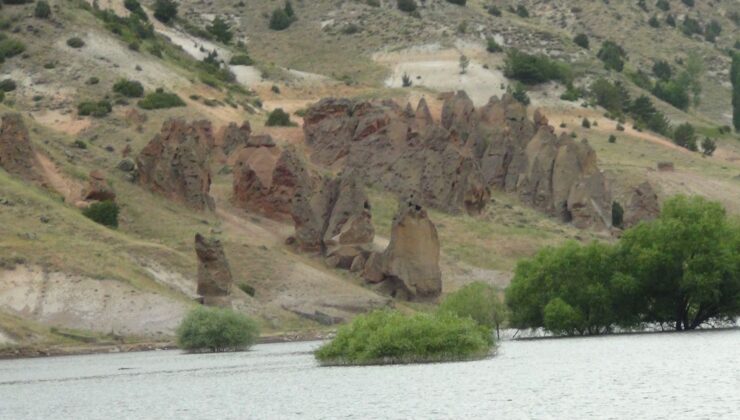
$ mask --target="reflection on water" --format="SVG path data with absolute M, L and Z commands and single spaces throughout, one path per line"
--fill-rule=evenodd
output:
M 349 419 L 468 418 L 510 419 L 529 418 L 740 419 L 740 330 L 670 334 L 659 334 L 503 342 L 496 357 L 482 361 L 446 364 L 319 368 L 310 353 L 319 343 L 260 344 L 248 353 L 186 355 L 171 351 L 0 361 L 0 419 L 206 418 L 219 419 L 345 418 Z

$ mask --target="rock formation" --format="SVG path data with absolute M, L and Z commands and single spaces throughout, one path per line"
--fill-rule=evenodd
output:
M 214 143 L 210 122 L 204 120 L 188 123 L 181 119 L 170 119 L 164 123 L 161 132 L 155 136 L 137 157 L 138 181 L 142 186 L 198 210 L 215 209 L 214 201 L 209 194 L 211 181 L 211 175 L 208 163 L 209 155 Z
M 20 114 L 9 114 L 2 115 L 2 123 L 0 126 L 0 166 L 10 174 L 18 177 L 27 181 L 36 182 L 42 181 L 40 174 L 40 167 L 33 149 L 27 129 Z
M 318 252 L 325 257 L 330 266 L 349 269 L 354 265 L 356 270 L 369 252 L 374 238 L 374 229 L 372 224 L 369 201 L 356 171 L 349 169 L 334 179 L 321 179 L 314 183 L 303 183 L 294 196 L 292 206 L 292 213 L 295 226 L 294 242 L 297 248 L 305 252 Z
M 392 226 L 390 243 L 384 252 L 371 254 L 364 268 L 363 276 L 367 282 L 381 284 L 381 288 L 395 297 L 409 299 L 425 299 L 437 297 L 441 293 L 442 285 L 439 265 L 440 247 L 436 228 L 427 215 L 426 211 L 420 206 L 409 201 L 399 211 L 395 218 Z
M 198 260 L 197 294 L 206 298 L 213 297 L 226 296 L 231 293 L 232 281 L 232 274 L 227 260 L 226 259 L 221 242 L 215 238 L 206 238 L 199 234 L 195 234 L 195 248 Z
M 294 150 L 289 148 L 281 151 L 274 147 L 250 147 L 241 151 L 234 165 L 233 182 L 233 201 L 236 206 L 262 214 L 273 219 L 285 221 L 292 220 L 292 201 L 293 197 L 302 184 L 313 182 L 303 161 L 299 158 Z
M 104 173 L 99 170 L 94 170 L 90 172 L 89 177 L 88 184 L 83 191 L 82 196 L 83 200 L 88 201 L 104 201 L 109 200 L 114 201 L 116 197 L 115 193 L 108 183 Z
M 634 226 L 641 221 L 647 221 L 652 220 L 658 217 L 660 213 L 660 209 L 657 195 L 649 182 L 646 181 L 635 187 L 630 197 L 624 213 L 623 226 L 626 229 Z
M 329 167 L 348 167 L 360 171 L 368 182 L 403 196 L 414 195 L 420 204 L 451 212 L 464 210 L 471 214 L 480 213 L 490 198 L 490 188 L 518 194 L 522 201 L 548 214 L 579 227 L 607 228 L 611 220 L 611 194 L 605 178 L 598 167 L 595 152 L 587 143 L 575 141 L 567 136 L 556 136 L 546 117 L 539 111 L 535 111 L 533 120 L 528 119 L 526 107 L 507 95 L 500 99 L 493 97 L 485 106 L 475 109 L 472 102 L 463 91 L 445 98 L 440 123 L 434 122 L 425 100 L 421 100 L 414 111 L 409 105 L 404 110 L 392 101 L 372 102 L 358 102 L 345 99 L 325 99 L 309 108 L 304 119 L 304 132 L 314 162 Z

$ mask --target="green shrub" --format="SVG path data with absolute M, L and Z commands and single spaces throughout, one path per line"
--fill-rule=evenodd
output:
M 676 26 L 676 22 L 674 16 L 670 14 L 669 13 L 666 17 L 665 21 L 667 25 L 668 25 L 675 28 Z
M 157 89 L 157 91 L 148 94 L 142 99 L 138 101 L 138 106 L 143 109 L 149 110 L 169 108 L 186 106 L 185 102 L 177 95 L 173 93 L 165 92 L 161 89 Z
M 619 228 L 623 228 L 624 210 L 620 203 L 615 200 L 612 204 L 612 225 Z M 616 136 L 611 135 L 609 139 L 609 143 L 616 143 Z M 614 141 L 611 140 L 614 139 Z
M 417 10 L 417 5 L 415 0 L 397 0 L 397 5 L 398 9 L 404 12 L 409 13 L 413 12 Z
M 513 98 L 525 106 L 530 104 L 531 102 L 526 89 L 522 83 L 516 82 L 513 90 L 511 93 Z
M 583 97 L 584 93 L 582 89 L 574 87 L 572 84 L 569 84 L 566 90 L 560 97 L 561 100 L 570 101 L 576 101 Z
M 567 64 L 558 62 L 550 59 L 543 55 L 531 55 L 512 48 L 507 53 L 505 61 L 504 76 L 529 84 L 537 84 L 546 82 L 552 80 L 560 81 L 567 84 L 572 80 L 572 72 L 570 68 Z
M 148 19 L 147 14 L 146 14 L 138 0 L 124 0 L 124 7 L 131 12 L 131 14 L 135 15 L 142 20 L 147 21 Z
M 678 126 L 674 131 L 673 136 L 673 140 L 675 144 L 685 148 L 692 151 L 698 151 L 697 144 L 696 133 L 694 127 L 689 123 L 685 123 Z
M 88 85 L 95 85 L 99 83 L 99 78 L 93 76 L 89 78 L 88 79 L 85 83 Z
M 740 132 L 740 53 L 734 53 L 732 56 L 732 61 L 730 73 L 730 80 L 732 87 L 732 96 L 733 118 L 733 125 L 736 131 Z
M 113 85 L 113 91 L 115 92 L 131 98 L 138 97 L 142 97 L 144 93 L 144 89 L 142 84 L 138 81 L 121 79 Z
M 266 122 L 266 126 L 288 126 L 292 125 L 290 118 L 290 114 L 286 112 L 281 108 L 276 108 L 270 113 Z
M 82 116 L 104 117 L 112 111 L 112 106 L 109 101 L 105 100 L 96 101 L 85 101 L 78 104 L 78 114 Z
M 619 115 L 625 111 L 629 104 L 630 99 L 627 91 L 623 84 L 619 82 L 611 82 L 603 78 L 599 78 L 590 87 L 590 95 L 597 104 L 612 113 Z
M 473 282 L 446 297 L 438 309 L 440 313 L 447 313 L 456 315 L 461 318 L 470 318 L 480 325 L 485 326 L 489 328 L 498 330 L 506 318 L 506 310 L 505 306 L 499 297 L 496 289 L 490 285 L 480 282 Z
M 618 72 L 622 71 L 624 67 L 624 62 L 627 57 L 626 53 L 622 47 L 614 42 L 608 40 L 603 42 L 601 47 L 596 56 L 604 63 L 606 69 L 614 70 Z
M 702 150 L 702 154 L 705 156 L 712 156 L 717 147 L 715 140 L 712 139 L 708 137 L 705 137 L 701 144 Z
M 503 51 L 503 47 L 497 43 L 495 39 L 493 37 L 489 37 L 487 40 L 487 51 L 491 53 L 496 53 L 501 52 Z
M 177 15 L 178 11 L 178 5 L 172 0 L 156 0 L 154 6 L 154 17 L 158 20 L 164 23 L 168 23 L 174 19 Z
M 51 15 L 51 9 L 48 2 L 42 0 L 38 0 L 35 7 L 34 12 L 34 16 L 41 19 L 48 19 Z
M 616 135 L 610 134 L 608 138 L 608 142 L 611 143 L 616 143 L 617 139 Z
M 573 40 L 575 44 L 585 49 L 589 49 L 590 45 L 589 44 L 589 39 L 587 35 L 583 33 L 580 33 L 575 36 Z
M 669 0 L 657 0 L 656 5 L 656 7 L 660 9 L 661 10 L 666 11 L 670 10 L 670 5 L 668 1 Z
M 119 207 L 115 202 L 108 200 L 106 201 L 94 203 L 83 210 L 83 215 L 97 223 L 106 226 L 114 228 L 118 228 L 118 223 Z
M 335 338 L 315 351 L 315 357 L 324 365 L 355 364 L 353 365 L 378 364 L 416 363 L 474 359 L 488 356 L 493 345 L 493 337 L 489 328 L 479 325 L 471 319 L 463 319 L 451 314 L 418 314 L 406 316 L 396 311 L 386 310 L 378 310 L 366 315 L 360 315 L 348 325 L 340 327 Z
M 255 288 L 252 286 L 246 283 L 239 283 L 238 285 L 239 289 L 240 289 L 247 294 L 253 297 L 255 296 Z
M 669 63 L 664 60 L 657 60 L 654 64 L 652 69 L 653 73 L 658 79 L 666 81 L 671 79 L 673 72 L 671 67 Z
M 682 0 L 682 1 L 685 5 L 689 7 L 693 7 L 694 5 L 694 0 Z
M 405 72 L 402 76 L 402 87 L 411 87 L 413 83 L 410 76 L 406 73 Z
M 492 5 L 487 8 L 487 12 L 491 15 L 493 16 L 500 17 L 502 14 L 501 10 L 496 6 L 494 5 Z
M 701 34 L 704 32 L 699 21 L 688 16 L 686 16 L 681 26 L 681 31 L 687 36 L 691 36 L 695 34 Z
M 651 92 L 657 97 L 669 103 L 675 107 L 682 110 L 687 110 L 690 103 L 690 99 L 687 85 L 673 80 L 668 81 L 658 81 Z
M 17 87 L 17 85 L 15 81 L 11 79 L 5 79 L 0 81 L 0 91 L 6 92 L 10 92 L 15 90 Z
M 709 42 L 715 42 L 717 37 L 722 32 L 722 27 L 720 23 L 716 20 L 712 19 L 706 28 L 704 33 L 705 39 Z
M 188 313 L 181 323 L 177 330 L 177 344 L 182 349 L 195 352 L 218 352 L 246 350 L 254 344 L 259 336 L 259 329 L 257 323 L 245 315 L 229 309 L 198 307 Z
M 658 28 L 660 27 L 660 23 L 657 17 L 657 16 L 653 15 L 648 21 L 649 26 L 650 26 L 657 29 Z
M 445 0 L 449 3 L 450 3 L 461 6 L 465 6 L 467 0 Z
M 7 38 L 0 36 L 0 63 L 2 63 L 5 59 L 13 57 L 22 53 L 25 51 L 25 46 L 22 42 L 12 38 L 7 37 Z
M 81 48 L 85 45 L 85 43 L 81 38 L 77 37 L 72 37 L 67 40 L 67 45 L 71 47 L 76 49 Z
M 582 120 L 582 124 L 581 124 L 583 128 L 589 129 L 591 128 L 591 124 L 589 120 L 587 118 L 583 118 Z
M 528 18 L 530 16 L 528 10 L 524 5 L 520 4 L 519 4 L 516 9 L 516 14 L 520 17 L 524 18 Z
M 251 58 L 250 56 L 245 53 L 240 53 L 242 54 L 236 54 L 231 57 L 229 65 L 235 65 L 250 66 L 254 64 L 254 62 Z
M 229 43 L 233 37 L 233 33 L 229 25 L 224 19 L 219 16 L 217 16 L 210 25 L 209 24 L 206 28 L 207 31 L 212 34 L 215 39 L 225 44 L 229 44 Z

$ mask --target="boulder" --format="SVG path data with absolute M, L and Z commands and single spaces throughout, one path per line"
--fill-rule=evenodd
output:
M 634 226 L 642 221 L 647 221 L 656 219 L 660 213 L 660 208 L 657 195 L 649 182 L 645 181 L 633 189 L 632 193 L 625 209 L 623 221 L 623 227 L 626 229 Z
M 31 143 L 28 131 L 20 114 L 13 114 L 9 113 L 2 116 L 2 122 L 0 125 L 0 166 L 10 174 L 18 177 L 26 181 L 35 182 L 41 182 L 42 180 L 40 164 L 37 159 Z
M 164 123 L 160 133 L 155 136 L 141 151 L 136 160 L 139 183 L 150 190 L 182 203 L 195 210 L 213 210 L 215 206 L 213 198 L 209 195 L 211 182 L 211 173 L 208 163 L 211 150 L 214 144 L 210 122 L 200 121 L 189 123 L 182 119 L 170 119 Z
M 274 147 L 259 147 L 245 149 L 240 152 L 234 166 L 233 179 L 233 202 L 236 206 L 259 213 L 274 220 L 287 221 L 292 220 L 292 201 L 295 194 L 304 183 L 312 186 L 313 181 L 304 163 L 293 149 L 288 148 L 281 151 Z
M 108 200 L 113 201 L 117 198 L 115 193 L 107 181 L 104 173 L 99 170 L 94 170 L 90 172 L 89 177 L 88 184 L 83 191 L 82 196 L 83 200 L 88 201 L 106 201 Z
M 231 294 L 231 289 L 233 280 L 231 271 L 221 243 L 217 238 L 207 238 L 199 234 L 195 234 L 195 248 L 198 261 L 197 294 L 201 296 L 208 297 L 226 296 Z
M 440 246 L 436 228 L 428 217 L 425 209 L 411 201 L 403 205 L 394 219 L 391 234 L 390 243 L 384 252 L 371 254 L 364 267 L 363 276 L 368 283 L 381 284 L 381 288 L 395 297 L 404 298 L 411 300 L 435 298 L 440 295 L 442 289 L 441 272 L 439 266 Z

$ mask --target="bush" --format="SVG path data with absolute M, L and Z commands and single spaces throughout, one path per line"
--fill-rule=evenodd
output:
M 663 60 L 660 60 L 655 62 L 652 69 L 653 73 L 658 79 L 666 81 L 671 79 L 673 73 L 670 64 Z
M 619 82 L 613 83 L 605 79 L 601 78 L 592 83 L 590 90 L 590 94 L 597 104 L 612 113 L 619 115 L 625 111 L 629 104 L 629 95 L 624 85 Z
M 210 25 L 209 24 L 206 28 L 207 31 L 212 34 L 215 39 L 225 44 L 229 44 L 229 43 L 233 37 L 233 33 L 229 25 L 224 19 L 219 16 L 217 16 Z
M 67 45 L 71 47 L 76 49 L 81 48 L 85 45 L 85 43 L 81 38 L 77 37 L 72 37 L 67 40 Z
M 130 14 L 136 15 L 140 19 L 144 21 L 148 20 L 147 14 L 146 14 L 138 0 L 124 0 L 124 7 L 132 13 Z
M 712 156 L 717 147 L 716 142 L 712 139 L 708 137 L 705 137 L 701 144 L 702 150 L 702 154 L 705 156 Z
M 461 6 L 465 6 L 467 0 L 445 0 L 449 3 L 450 3 Z
M 589 39 L 587 35 L 583 33 L 580 33 L 575 36 L 573 40 L 575 44 L 585 49 L 589 49 L 590 45 L 589 44 Z
M 138 101 L 138 106 L 143 109 L 149 110 L 158 109 L 178 107 L 183 107 L 187 105 L 185 103 L 177 94 L 165 92 L 159 88 L 158 91 L 147 94 L 143 99 Z
M 530 16 L 528 11 L 526 7 L 524 5 L 520 4 L 519 4 L 516 9 L 516 13 L 519 17 L 523 18 L 527 18 Z
M 291 126 L 292 124 L 290 120 L 290 114 L 286 112 L 281 108 L 276 108 L 270 113 L 266 122 L 266 126 Z
M 144 89 L 141 83 L 137 81 L 127 80 L 120 80 L 113 85 L 113 91 L 117 93 L 121 94 L 127 97 L 142 97 L 144 93 Z
M 674 143 L 689 150 L 693 151 L 697 151 L 697 142 L 695 130 L 693 126 L 689 123 L 685 123 L 680 125 L 674 130 L 673 139 Z
M 491 53 L 496 53 L 501 52 L 503 51 L 503 47 L 497 43 L 495 39 L 491 37 L 490 36 L 487 40 L 487 51 Z
M 695 34 L 703 34 L 703 29 L 699 21 L 688 16 L 686 16 L 682 24 L 681 29 L 684 34 L 689 37 Z
M 172 0 L 156 0 L 154 6 L 154 17 L 158 20 L 166 24 L 173 20 L 177 16 L 178 10 L 178 5 Z
M 245 315 L 229 309 L 198 307 L 188 313 L 181 323 L 177 330 L 177 343 L 180 348 L 190 351 L 199 352 L 218 352 L 246 350 L 255 343 L 259 335 L 259 329 L 257 323 Z
M 332 341 L 322 346 L 315 352 L 315 356 L 322 365 L 334 365 L 351 364 L 355 365 L 380 364 L 417 363 L 475 359 L 487 356 L 493 345 L 493 339 L 490 329 L 479 325 L 471 319 L 463 319 L 451 314 L 418 314 L 406 316 L 396 311 L 386 310 L 378 310 L 366 315 L 360 315 L 349 324 L 341 327 Z
M 269 27 L 270 29 L 278 31 L 286 29 L 292 24 L 293 20 L 285 13 L 283 9 L 277 8 L 272 13 L 269 23 Z
M 496 6 L 494 5 L 492 5 L 487 8 L 487 12 L 491 15 L 493 16 L 500 17 L 502 14 L 501 10 Z
M 675 19 L 673 15 L 670 14 L 666 16 L 666 21 L 665 19 L 666 24 L 670 26 L 675 28 L 676 27 L 676 23 Z
M 0 33 L 0 63 L 2 63 L 5 59 L 13 57 L 22 53 L 25 51 L 25 46 L 22 42 L 12 38 L 4 38 Z
M 733 118 L 733 125 L 736 131 L 740 131 L 740 53 L 734 53 L 732 56 L 732 61 L 730 73 L 730 80 L 732 87 L 732 96 Z
M 456 315 L 461 318 L 471 318 L 480 325 L 497 330 L 505 320 L 506 314 L 506 309 L 499 297 L 495 288 L 487 284 L 480 282 L 474 282 L 465 286 L 459 290 L 447 296 L 438 309 L 440 313 L 447 313 Z
M 99 78 L 97 77 L 92 76 L 86 80 L 85 84 L 90 85 L 97 85 L 99 82 Z
M 411 87 L 413 83 L 410 76 L 406 73 L 405 72 L 402 76 L 402 87 Z
M 84 216 L 99 224 L 113 228 L 118 228 L 118 223 L 119 207 L 115 202 L 109 200 L 105 201 L 94 203 L 82 211 Z
M 397 5 L 398 9 L 404 12 L 408 13 L 416 11 L 417 7 L 415 0 L 397 0 Z
M 42 0 L 38 0 L 35 7 L 34 12 L 34 16 L 41 19 L 48 19 L 51 15 L 51 9 L 48 2 Z
M 236 54 L 231 57 L 229 64 L 231 65 L 235 65 L 250 66 L 254 64 L 254 62 L 248 54 L 242 53 L 240 54 Z
M 651 92 L 657 97 L 669 103 L 675 107 L 682 110 L 687 110 L 690 103 L 690 98 L 687 84 L 672 80 L 668 81 L 658 81 Z
M 514 89 L 511 93 L 513 98 L 525 106 L 530 104 L 531 102 L 526 89 L 522 83 L 516 82 Z
M 610 136 L 609 134 L 608 141 L 610 143 L 616 143 L 617 139 L 617 137 L 615 135 L 611 134 Z
M 10 92 L 15 90 L 17 87 L 17 85 L 15 81 L 11 79 L 5 79 L 0 81 L 0 91 L 6 92 Z
M 656 3 L 656 7 L 661 10 L 666 11 L 670 10 L 670 5 L 668 1 L 669 0 L 658 0 Z
M 582 120 L 582 124 L 581 124 L 583 128 L 589 129 L 591 128 L 591 124 L 589 120 L 587 118 L 583 118 Z
M 608 40 L 603 42 L 600 49 L 597 54 L 597 56 L 604 64 L 606 69 L 614 70 L 618 72 L 622 71 L 624 67 L 624 62 L 627 57 L 626 53 L 622 47 L 614 42 Z
M 620 203 L 614 201 L 612 204 L 612 226 L 619 227 L 617 228 L 622 228 L 623 226 L 624 210 Z M 616 136 L 611 135 L 609 139 L 609 143 L 616 143 Z M 614 139 L 614 141 L 611 140 Z
M 583 97 L 584 93 L 582 89 L 576 88 L 571 84 L 569 84 L 566 90 L 560 97 L 561 100 L 570 101 L 576 101 Z
M 96 102 L 92 101 L 88 101 L 82 102 L 78 105 L 78 114 L 82 116 L 92 116 L 97 118 L 104 117 L 112 111 L 112 106 L 109 101 L 105 100 L 101 100 Z
M 542 55 L 534 56 L 511 48 L 507 53 L 505 61 L 504 76 L 529 84 L 537 84 L 546 82 L 552 80 L 560 81 L 566 84 L 570 82 L 572 77 L 570 68 L 567 64 L 554 61 Z
M 704 33 L 705 39 L 709 42 L 715 42 L 717 37 L 718 37 L 722 30 L 721 24 L 716 20 L 712 19 L 706 28 Z
M 694 5 L 694 0 L 682 0 L 682 1 L 685 5 L 689 7 L 693 7 Z
M 254 297 L 256 292 L 254 287 L 246 283 L 239 283 L 238 286 L 242 291 L 251 296 Z

